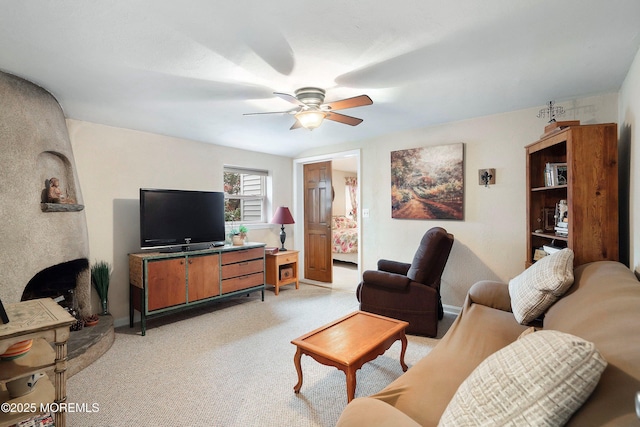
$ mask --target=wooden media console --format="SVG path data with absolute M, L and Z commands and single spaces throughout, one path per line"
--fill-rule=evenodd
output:
M 188 252 L 162 253 L 158 252 L 129 254 L 130 283 L 130 327 L 133 327 L 134 309 L 141 313 L 141 334 L 146 335 L 146 319 L 150 316 L 184 309 L 196 305 L 239 294 L 261 291 L 264 302 L 265 276 L 264 253 L 265 243 L 254 243 L 241 246 L 228 246 Z

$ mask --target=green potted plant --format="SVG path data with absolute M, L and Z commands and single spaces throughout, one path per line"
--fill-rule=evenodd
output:
M 237 228 L 232 228 L 230 232 L 230 237 L 231 235 L 233 245 L 235 246 L 239 246 L 244 244 L 244 240 L 246 237 L 248 230 L 244 225 L 241 225 Z
M 104 261 L 100 261 L 91 266 L 91 281 L 100 298 L 102 307 L 102 315 L 108 314 L 108 293 L 111 269 L 111 265 Z

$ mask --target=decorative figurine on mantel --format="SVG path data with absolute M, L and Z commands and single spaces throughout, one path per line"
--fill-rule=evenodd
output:
M 49 179 L 49 184 L 48 195 L 47 199 L 48 203 L 72 204 L 76 204 L 75 200 L 64 195 L 59 187 L 60 183 L 58 178 L 53 177 Z

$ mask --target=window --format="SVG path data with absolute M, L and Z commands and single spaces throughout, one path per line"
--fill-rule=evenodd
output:
M 265 222 L 266 192 L 266 179 L 268 172 L 264 170 L 250 169 L 228 166 L 224 166 L 224 175 L 225 211 L 225 221 L 229 222 L 256 223 Z

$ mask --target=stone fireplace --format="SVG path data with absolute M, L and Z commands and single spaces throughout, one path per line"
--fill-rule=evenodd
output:
M 6 303 L 47 296 L 67 298 L 71 292 L 81 316 L 92 314 L 88 237 L 84 208 L 71 145 L 63 111 L 54 97 L 41 87 L 18 77 L 0 72 L 0 180 L 0 228 L 2 247 L 0 251 L 0 299 Z M 43 202 L 43 194 L 51 177 L 58 177 L 63 192 L 77 203 L 55 206 Z

